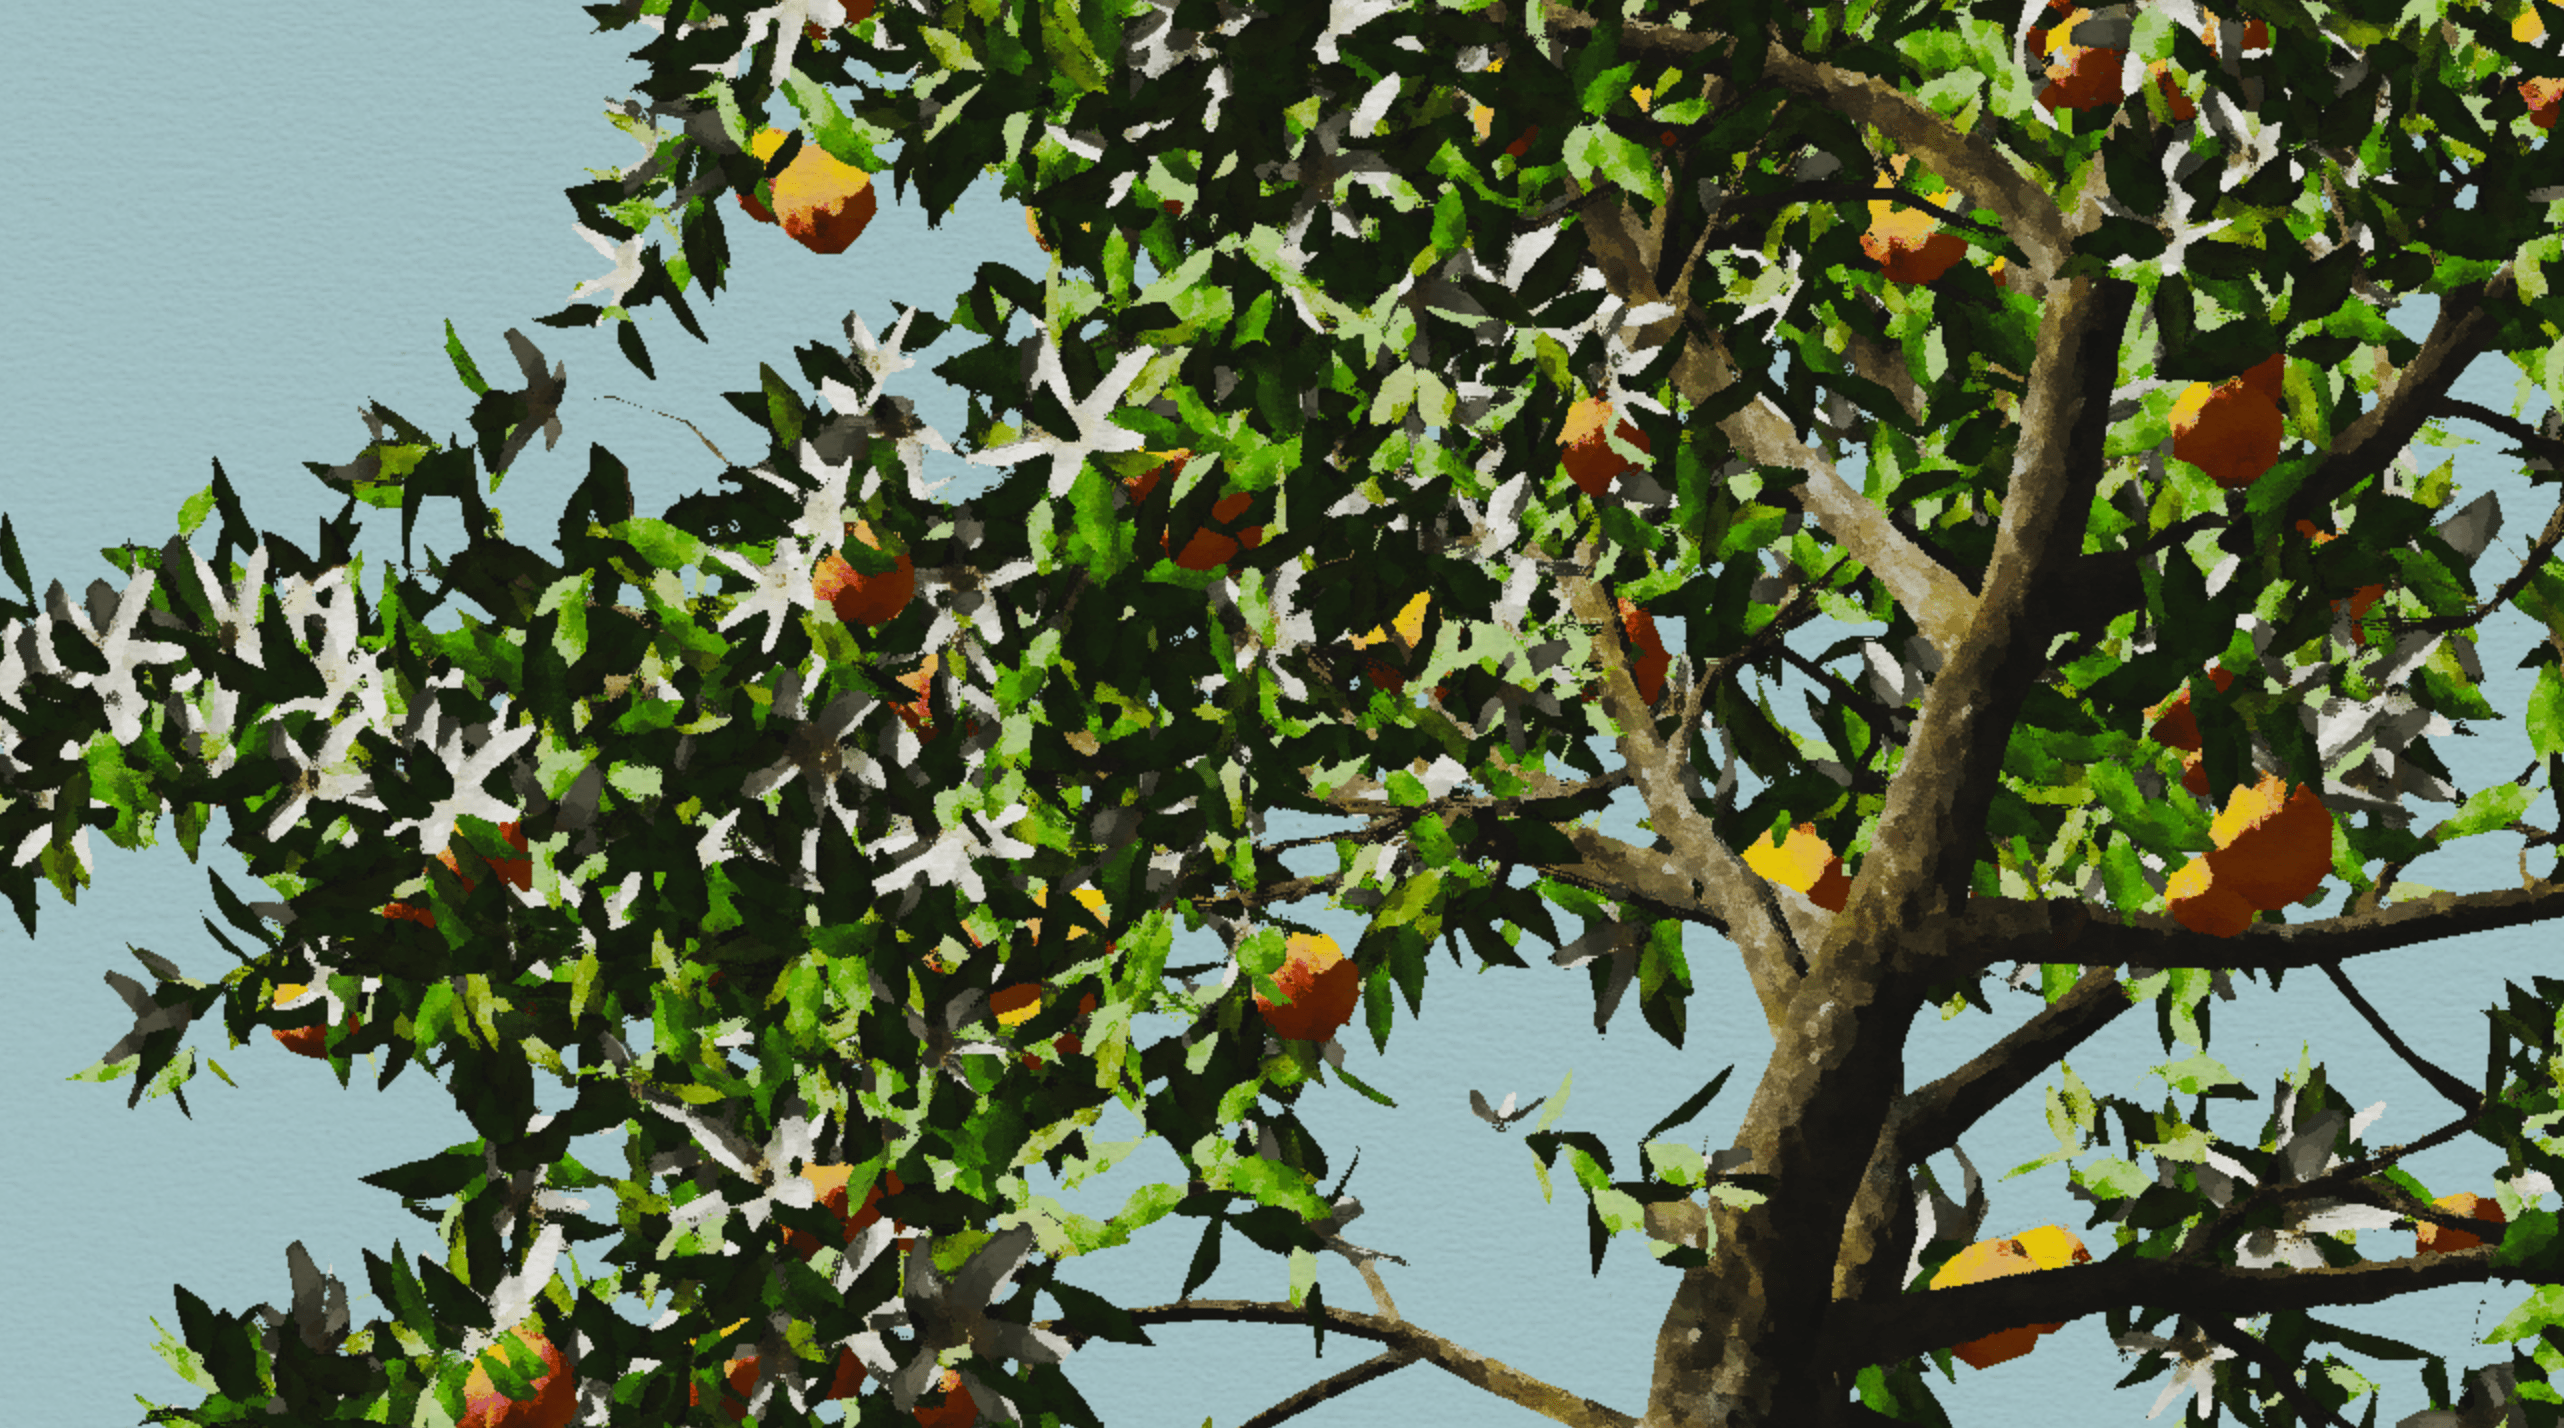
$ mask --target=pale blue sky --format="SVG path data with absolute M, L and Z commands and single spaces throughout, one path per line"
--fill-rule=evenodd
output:
M 795 344 L 841 341 L 846 310 L 885 332 L 902 301 L 944 313 L 979 261 L 1038 262 L 1016 207 L 982 184 L 939 229 L 890 201 L 855 250 L 823 259 L 768 228 L 735 223 L 733 287 L 696 311 L 713 343 L 695 344 L 662 312 L 645 320 L 660 379 L 647 382 L 616 354 L 610 334 L 534 325 L 606 264 L 573 233 L 561 189 L 638 151 L 599 114 L 640 72 L 575 6 L 455 0 L 435 14 L 253 2 L 102 22 L 95 11 L 30 11 L 16 17 L 30 65 L 0 103 L 21 144 L 19 200 L 0 213 L 6 404 L 0 404 L 0 495 L 40 584 L 106 575 L 100 546 L 162 539 L 219 456 L 257 523 L 308 546 L 314 522 L 337 508 L 300 463 L 346 461 L 365 439 L 356 411 L 377 399 L 440 435 L 465 431 L 469 402 L 440 349 L 447 318 L 492 376 L 512 371 L 500 333 L 517 325 L 569 373 L 559 450 L 523 457 L 498 502 L 539 543 L 598 442 L 627 462 L 644 512 L 709 483 L 720 466 L 686 428 L 606 395 L 685 416 L 735 456 L 757 438 L 715 393 L 754 385 L 760 360 L 790 374 Z M 151 1355 L 151 1315 L 174 1327 L 173 1280 L 228 1310 L 285 1297 L 284 1244 L 299 1237 L 365 1299 L 360 1248 L 419 1250 L 433 1231 L 356 1178 L 470 1137 L 442 1090 L 416 1067 L 379 1095 L 365 1069 L 351 1090 L 264 1038 L 234 1051 L 199 1033 L 241 1085 L 198 1078 L 190 1121 L 165 1099 L 126 1111 L 124 1086 L 68 1083 L 130 1024 L 101 973 L 140 975 L 127 943 L 211 977 L 232 964 L 199 925 L 212 898 L 173 842 L 129 855 L 99 839 L 96 883 L 75 910 L 45 892 L 40 933 L 0 1014 L 0 1084 L 17 1153 L 0 1161 L 0 1255 L 19 1289 L 0 1304 L 0 1374 L 15 1387 L 12 1421 L 105 1426 L 136 1421 L 135 1395 L 186 1403 L 195 1393 Z M 1350 1237 L 1411 1261 L 1386 1273 L 1408 1319 L 1575 1391 L 1638 1412 L 1672 1275 L 1624 1236 L 1592 1278 L 1581 1203 L 1543 1204 L 1524 1148 L 1469 1114 L 1467 1090 L 1538 1097 L 1576 1076 L 1563 1125 L 1600 1132 L 1615 1152 L 1725 1064 L 1741 1078 L 1689 1131 L 1725 1145 L 1770 1045 L 1731 949 L 1696 929 L 1690 1049 L 1667 1048 L 1627 1003 L 1599 1037 L 1582 971 L 1460 973 L 1439 958 L 1420 1021 L 1402 1021 L 1386 1065 L 1360 1039 L 1347 1046 L 1356 1071 L 1400 1100 L 1392 1113 L 1339 1088 L 1301 1102 L 1369 1209 Z M 1314 1363 L 1305 1331 L 1239 1325 L 1161 1328 L 1157 1351 L 1094 1344 L 1070 1366 L 1081 1389 L 1114 1428 L 1230 1425 L 1368 1352 L 1340 1338 Z M 2262 1094 L 2309 1037 L 2354 1105 L 2389 1104 L 2372 1138 L 2409 1139 L 2446 1111 L 2315 976 L 2218 1005 L 2212 1049 Z M 2364 959 L 2355 975 L 2416 1045 L 2471 1076 L 2501 979 L 2551 970 L 2548 935 L 2524 932 Z M 2017 1361 L 1939 1388 L 1953 1419 L 1966 1426 L 2045 1423 L 2068 1401 L 2085 1422 L 2142 1420 L 2158 1385 L 2110 1391 L 2127 1366 L 2089 1318 Z M 1419 1365 L 1305 1414 L 1309 1428 L 1544 1421 Z M 2481 1363 L 2499 1352 L 2463 1346 L 2520 1296 L 2451 1291 L 2333 1317 Z M 1173 1298 L 1198 1227 L 1171 1221 L 1133 1247 L 1069 1266 L 1062 1277 L 1130 1304 Z M 2156 1101 L 2154 1016 L 2138 1011 L 2073 1058 L 2087 1084 Z M 1987 1233 L 2084 1220 L 2059 1166 L 1996 1185 Z M 2505 493 L 2495 580 L 2543 520 L 2525 482 L 2483 448 L 2460 453 L 2462 484 Z M 1966 1138 L 1989 1177 L 2050 1148 L 2033 1089 Z M 2511 885 L 2518 839 L 2502 834 L 2417 864 L 2407 878 L 2458 890 Z M 2516 774 L 2528 755 L 2515 720 L 2441 745 L 2465 789 Z M 1956 1066 L 2000 1031 L 1974 1012 L 1916 1028 L 1909 1084 Z M 2523 707 L 2526 622 L 2495 621 L 2483 660 L 2496 707 Z M 1285 1267 L 1233 1238 L 1209 1295 L 1281 1298 Z M 968 340 L 957 331 L 897 386 L 948 437 L 960 431 L 963 403 L 925 370 Z M 2412 1167 L 2436 1190 L 2484 1189 L 2496 1156 L 2458 1146 Z M 1116 1207 L 1133 1184 L 1177 1173 L 1159 1147 L 1068 1198 Z M 2508 410 L 2512 374 L 2498 357 L 2469 375 L 2470 399 Z M 1368 1307 L 1359 1278 L 1335 1260 L 1321 1268 L 1330 1303 Z M 2409 1370 L 2386 1370 L 2385 1423 L 2421 1407 Z M 360 542 L 373 563 L 398 553 L 397 518 L 381 513 Z M 218 819 L 206 862 L 238 887 L 244 876 Z M 1353 945 L 1360 920 L 1309 906 L 1293 910 Z M 450 552 L 460 528 L 442 515 L 421 522 L 420 541 Z M 1995 990 L 1997 1017 L 2017 1025 L 2034 999 Z M 967 496 L 984 473 L 930 456 Z M 2248 1136 L 2267 1108 L 2254 1104 L 2218 1122 Z M 1284 814 L 1270 836 L 1302 836 L 1320 825 Z M 1605 826 L 1634 835 L 1634 797 Z M 2409 1242 L 2372 1232 L 2373 1257 Z M 1803 719 L 1794 687 L 1774 707 Z

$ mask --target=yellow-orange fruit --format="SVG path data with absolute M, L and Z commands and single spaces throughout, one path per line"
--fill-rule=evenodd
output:
M 2260 909 L 2278 909 L 2312 896 L 2331 868 L 2333 825 L 2328 811 L 2312 785 L 2299 785 L 2291 796 L 2280 776 L 2271 772 L 2251 786 L 2238 786 L 2230 795 L 2225 809 L 2212 821 L 2211 835 L 2216 847 L 2207 855 L 2219 882 Z
M 2092 1258 L 2078 1238 L 2060 1226 L 2048 1225 L 2010 1237 L 1981 1241 L 1957 1253 L 1938 1270 L 1928 1286 L 1935 1290 L 2087 1262 Z M 2063 1328 L 2062 1322 L 2017 1326 L 1952 1347 L 1953 1355 L 1979 1371 L 2030 1352 L 2038 1338 Z
M 2475 1248 L 2487 1242 L 2479 1236 L 2416 1220 L 2417 1254 L 2445 1253 Z M 2438 1197 L 2431 1203 L 2436 1207 L 2465 1217 L 2497 1224 L 2506 1224 L 2506 1216 L 2497 1200 L 2466 1193 Z
M 1560 439 L 1564 452 L 1562 459 L 1571 480 L 1590 496 L 1601 497 L 1618 477 L 1635 463 L 1611 448 L 1609 431 L 1614 413 L 1611 403 L 1597 396 L 1586 396 L 1572 404 Z M 1651 449 L 1643 430 L 1623 417 L 1614 435 L 1643 454 Z
M 1420 643 L 1431 599 L 1430 592 L 1418 592 L 1387 625 L 1375 627 L 1366 634 L 1353 637 L 1350 643 L 1356 650 L 1389 644 L 1391 630 L 1395 631 L 1402 645 L 1383 652 L 1394 658 L 1409 658 Z M 1406 673 L 1376 657 L 1365 661 L 1365 675 L 1373 684 L 1395 694 L 1402 693 L 1407 679 Z
M 722 1411 L 732 1421 L 744 1421 L 759 1374 L 759 1354 L 747 1351 L 725 1364 L 725 1390 L 722 1396 Z M 832 1380 L 825 1397 L 835 1399 L 851 1398 L 859 1391 L 867 1373 L 850 1348 L 841 1347 Z M 700 1405 L 700 1386 L 689 1385 L 689 1403 Z
M 845 1243 L 850 1243 L 882 1215 L 877 1205 L 884 1194 L 899 1194 L 905 1189 L 895 1171 L 885 1170 L 869 1192 L 860 1209 L 851 1211 L 848 1186 L 852 1165 L 834 1164 L 805 1165 L 798 1173 L 815 1187 L 818 1205 L 833 1215 L 843 1225 Z M 805 1261 L 815 1255 L 821 1246 L 809 1236 L 787 1226 L 782 1233 L 783 1247 Z M 904 1249 L 909 1240 L 903 1238 L 900 1243 Z
M 826 154 L 815 142 L 806 139 L 791 164 L 770 180 L 776 208 L 769 210 L 744 191 L 737 196 L 742 207 L 760 222 L 778 222 L 786 233 L 815 253 L 841 254 L 858 238 L 878 211 L 869 173 Z M 750 152 L 761 161 L 770 160 L 782 147 L 787 136 L 778 129 L 764 129 L 751 139 Z
M 892 704 L 893 711 L 917 734 L 921 744 L 931 742 L 940 734 L 940 728 L 931 722 L 930 685 L 940 667 L 940 653 L 929 651 L 916 669 L 896 677 L 896 682 L 912 691 L 915 697 L 912 701 Z M 980 723 L 974 716 L 965 720 L 965 734 L 977 731 Z
M 896 618 L 915 596 L 915 577 L 912 557 L 904 552 L 896 555 L 893 569 L 875 574 L 860 573 L 841 553 L 832 551 L 821 561 L 813 581 L 814 597 L 834 610 L 840 620 L 849 625 L 879 626 Z M 866 522 L 858 521 L 846 525 L 846 536 L 878 551 L 884 547 Z
M 559 1349 L 529 1324 L 521 1324 L 510 1332 L 540 1358 L 545 1369 L 533 1382 L 534 1396 L 524 1400 L 510 1399 L 499 1389 L 486 1366 L 494 1357 L 504 1361 L 504 1349 L 495 1345 L 479 1357 L 465 1383 L 465 1412 L 456 1428 L 564 1428 L 577 1409 L 576 1384 Z
M 2241 48 L 2246 51 L 2269 48 L 2270 33 L 2267 21 L 2254 19 L 2245 21 Z M 2220 46 L 2220 34 L 2217 17 L 2207 13 L 2203 18 L 2201 36 L 2203 43 L 2213 50 Z
M 2230 490 L 2250 486 L 2276 463 L 2284 438 L 2284 421 L 2278 405 L 2261 388 L 2239 377 L 2220 384 L 2192 383 L 2175 403 L 2171 415 L 2175 456 L 2201 469 L 2219 485 Z
M 2256 905 L 2218 877 L 2215 867 L 2206 858 L 2194 857 L 2167 880 L 2166 895 L 2169 914 L 2187 929 L 2222 938 L 2234 937 L 2250 926 L 2257 910 Z
M 1336 941 L 1325 934 L 1291 933 L 1288 938 L 1285 962 L 1272 977 L 1278 989 L 1291 999 L 1288 1005 L 1270 1000 L 1260 991 L 1253 998 L 1269 1030 L 1285 1040 L 1321 1042 L 1333 1036 L 1350 1018 L 1361 997 L 1360 969 L 1343 955 Z
M 1811 822 L 1794 826 L 1786 841 L 1776 841 L 1770 833 L 1746 849 L 1741 857 L 1748 867 L 1765 879 L 1797 890 L 1828 911 L 1842 911 L 1851 885 L 1840 858 L 1818 834 Z
M 326 1059 L 327 1025 L 314 1025 L 306 1027 L 270 1029 L 274 1039 L 295 1053 L 315 1059 Z M 272 1004 L 281 1004 L 301 996 L 307 989 L 307 984 L 279 984 L 273 993 Z M 351 1034 L 360 1028 L 360 1021 L 351 1013 L 343 1024 Z

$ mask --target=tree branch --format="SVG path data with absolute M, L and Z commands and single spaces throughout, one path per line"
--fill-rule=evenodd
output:
M 2293 924 L 2257 923 L 2230 939 L 2190 931 L 2167 916 L 2122 912 L 2123 926 L 2095 920 L 2077 944 L 2077 958 L 2089 964 L 2204 968 L 2234 971 L 2294 969 L 2479 932 L 2533 924 L 2564 916 L 2564 881 L 2548 879 L 2534 887 L 2459 894 L 2441 892 L 2374 911 Z M 1974 965 L 2037 959 L 2026 954 L 2037 945 L 2024 926 L 1969 945 L 1968 938 L 1954 939 L 1952 954 Z M 1988 918 L 1988 910 L 1968 909 L 1971 919 Z
M 2334 1428 L 2352 1428 L 2339 1414 L 2314 1402 L 2299 1382 L 2293 1369 L 2281 1361 L 2260 1341 L 2217 1314 L 2196 1318 L 2205 1333 L 2213 1340 L 2260 1365 L 2305 1422 L 2329 1424 Z
M 2463 1111 L 2472 1114 L 2484 1104 L 2481 1095 L 2447 1071 L 2422 1057 L 2399 1036 L 2376 1009 L 2351 983 L 2337 962 L 2322 963 L 2322 970 L 2342 994 L 2397 1055 L 2437 1091 Z
M 1883 1299 L 1836 1302 L 1827 1313 L 1823 1338 L 1847 1367 L 1893 1362 L 2022 1324 L 2060 1322 L 2135 1304 L 2171 1309 L 2194 1316 L 2248 1317 L 2278 1310 L 2379 1302 L 2441 1285 L 2493 1281 L 2526 1282 L 2524 1270 L 2498 1268 L 2487 1247 L 2336 1268 L 2305 1270 L 2184 1263 L 2123 1254 L 2103 1261 Z M 2497 1228 L 2485 1222 L 2459 1221 L 2471 1230 Z
M 1419 1355 L 1410 1349 L 1392 1349 L 1299 1391 L 1242 1423 L 1239 1428 L 1269 1428 L 1365 1383 L 1383 1377 L 1416 1361 Z
M 1383 1344 L 1395 1353 L 1403 1352 L 1430 1363 L 1479 1388 L 1574 1428 L 1636 1428 L 1637 1418 L 1566 1391 L 1406 1322 L 1327 1306 L 1322 1310 L 1328 1331 Z M 1310 1309 L 1275 1301 L 1186 1300 L 1128 1310 L 1132 1322 L 1141 1325 L 1188 1322 L 1244 1322 L 1307 1327 Z M 1088 1337 L 1054 1320 L 1033 1325 L 1081 1344 Z
M 1569 573 L 1560 584 L 1575 618 L 1591 627 L 1603 656 L 1602 692 L 1605 709 L 1621 727 L 1617 748 L 1646 804 L 1653 829 L 1672 846 L 1663 856 L 1665 871 L 1701 888 L 1697 897 L 1716 910 L 1739 949 L 1770 1023 L 1782 1018 L 1808 963 L 1805 951 L 1767 883 L 1721 840 L 1695 805 L 1689 781 L 1680 775 L 1673 753 L 1656 731 L 1653 712 L 1637 691 L 1618 632 L 1619 620 L 1609 598 L 1589 576 Z
M 2511 301 L 2518 295 L 2515 268 L 2507 263 L 2488 280 L 2450 293 L 2442 299 L 2433 329 L 2412 362 L 2398 373 L 2394 386 L 2373 407 L 2336 433 L 2330 448 L 2289 499 L 2281 523 L 2285 528 L 2326 515 L 2333 503 L 2359 483 L 2388 468 L 2474 359 L 2490 348 L 2498 335 L 2499 323 L 2486 308 L 2489 301 Z

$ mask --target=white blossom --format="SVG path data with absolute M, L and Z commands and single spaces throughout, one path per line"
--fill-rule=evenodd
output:
M 371 795 L 372 781 L 346 757 L 364 727 L 352 720 L 330 726 L 319 754 L 308 758 L 279 722 L 269 722 L 271 757 L 294 768 L 286 783 L 287 792 L 270 819 L 264 834 L 270 842 L 280 839 L 313 800 L 348 803 L 382 812 L 384 806 Z
M 58 581 L 50 588 L 49 599 L 55 618 L 71 626 L 99 651 L 109 668 L 102 674 L 76 673 L 71 682 L 95 690 L 104 702 L 111 734 L 119 744 L 130 744 L 141 736 L 141 714 L 145 704 L 135 675 L 140 665 L 174 663 L 185 656 L 180 646 L 134 638 L 134 628 L 146 608 L 156 573 L 146 567 L 133 573 L 103 631 L 92 623 L 91 611 L 71 607 Z
M 937 886 L 959 885 L 974 902 L 985 900 L 986 892 L 974 859 L 988 852 L 1009 859 L 1031 857 L 1036 849 L 999 831 L 1021 820 L 1029 812 L 1024 804 L 1012 804 L 994 816 L 975 812 L 968 815 L 979 823 L 985 834 L 974 833 L 966 820 L 955 820 L 927 849 L 875 880 L 875 891 L 882 894 L 901 887 L 910 890 L 909 908 L 919 892 L 915 885 L 921 875 Z M 880 852 L 896 854 L 921 842 L 913 828 L 886 838 L 879 846 Z
M 396 822 L 385 831 L 394 835 L 415 829 L 422 852 L 431 856 L 448 849 L 460 816 L 469 814 L 494 823 L 514 820 L 518 811 L 482 789 L 483 780 L 537 735 L 533 724 L 521 724 L 492 735 L 478 749 L 467 752 L 464 746 L 469 729 L 458 729 L 440 742 L 423 730 L 421 738 L 433 744 L 451 772 L 454 789 L 448 797 L 433 804 L 425 816 Z M 430 706 L 430 729 L 443 721 L 443 714 Z
M 786 536 L 777 541 L 775 560 L 760 568 L 734 552 L 715 549 L 712 556 L 750 579 L 752 585 L 716 627 L 724 631 L 758 615 L 766 615 L 768 622 L 760 652 L 771 653 L 782 625 L 792 611 L 814 609 L 816 600 L 812 583 L 815 548 L 804 545 L 798 537 Z
M 1035 382 L 1048 385 L 1078 425 L 1074 438 L 1064 438 L 1033 428 L 1029 437 L 966 457 L 977 465 L 1004 465 L 1046 451 L 1053 456 L 1049 493 L 1055 497 L 1065 495 L 1091 452 L 1121 453 L 1142 449 L 1144 442 L 1140 434 L 1111 422 L 1108 417 L 1156 351 L 1144 346 L 1125 354 L 1110 372 L 1104 376 L 1082 404 L 1072 398 L 1056 346 L 1045 339 L 1037 354 Z
M 615 266 L 606 276 L 581 282 L 570 295 L 570 301 L 577 302 L 593 297 L 603 297 L 606 306 L 620 305 L 631 288 L 639 282 L 641 275 L 640 254 L 647 234 L 640 230 L 619 244 L 580 224 L 573 224 L 573 230 L 601 255 L 610 259 Z M 600 316 L 600 324 L 610 319 Z

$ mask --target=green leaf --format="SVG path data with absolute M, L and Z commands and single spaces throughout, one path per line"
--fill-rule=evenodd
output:
M 607 526 L 606 536 L 630 544 L 645 560 L 664 570 L 679 570 L 700 564 L 707 546 L 697 537 L 662 520 L 646 517 L 637 517 Z
M 1662 175 L 1657 171 L 1649 151 L 1636 142 L 1616 134 L 1599 122 L 1590 122 L 1580 126 L 1569 135 L 1563 147 L 1569 168 L 1580 182 L 1590 183 L 1597 171 L 1616 186 L 1659 206 L 1666 198 Z
M 2520 784 L 2502 783 L 2482 789 L 2469 797 L 2457 813 L 2434 828 L 2429 836 L 2432 841 L 2443 843 L 2483 832 L 2507 827 L 2518 820 L 2532 799 L 2532 790 Z
M 451 320 L 445 322 L 445 349 L 462 383 L 476 396 L 485 395 L 491 390 L 461 342 Z
M 2542 760 L 2564 753 L 2564 675 L 2554 663 L 2541 668 L 2528 700 L 2525 719 L 2526 729 L 2534 751 Z

